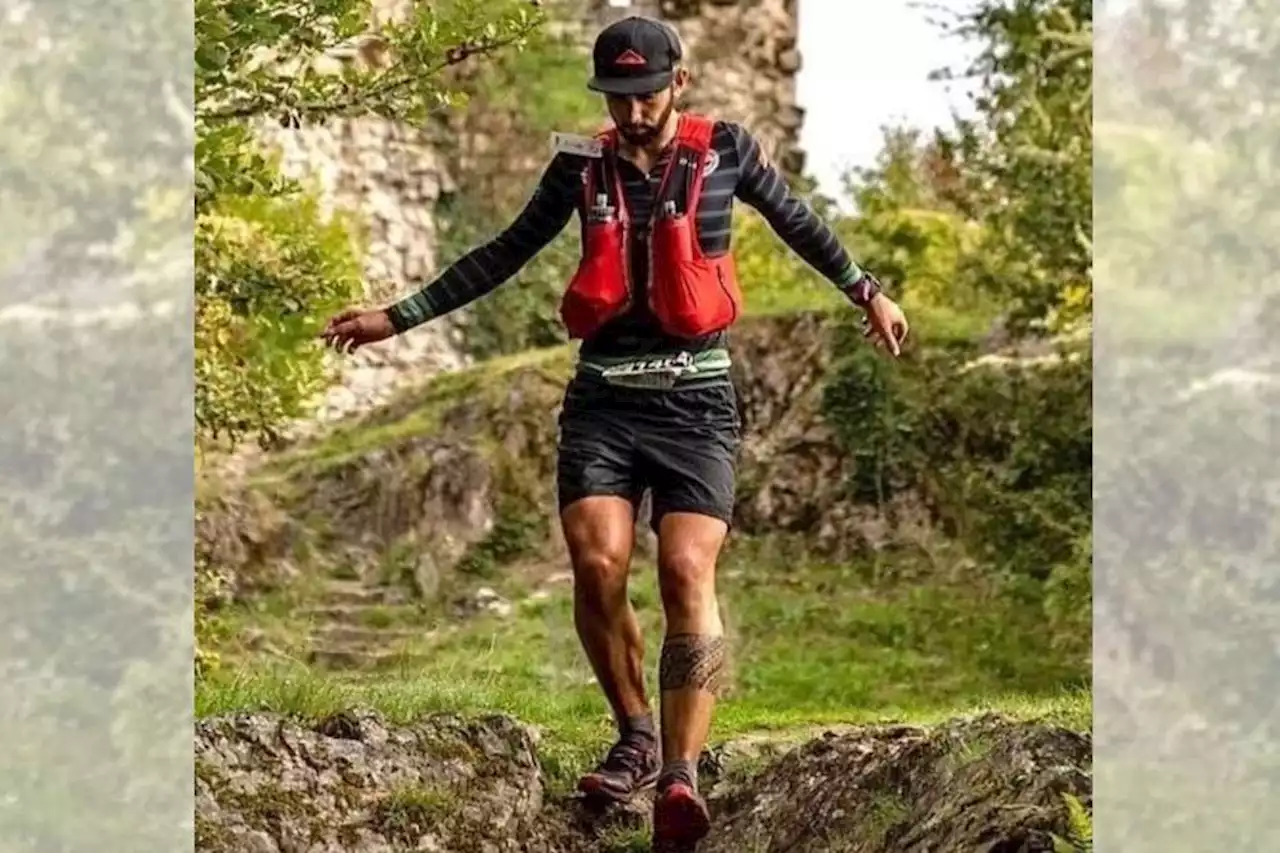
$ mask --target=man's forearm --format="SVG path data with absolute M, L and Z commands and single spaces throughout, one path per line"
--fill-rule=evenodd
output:
M 880 283 L 872 274 L 850 261 L 847 270 L 834 282 L 839 290 L 854 304 L 860 307 L 866 307 L 876 295 L 882 292 Z
M 464 307 L 494 290 L 514 272 L 500 277 L 480 266 L 489 246 L 485 246 L 468 253 L 420 290 L 387 308 L 387 313 L 396 332 L 400 334 L 428 321 Z
M 544 173 L 534 194 L 511 226 L 495 239 L 468 252 L 422 289 L 389 307 L 386 312 L 398 334 L 433 319 L 457 310 L 490 293 L 513 276 L 560 233 L 573 213 L 576 173 L 573 162 L 563 157 L 555 159 Z

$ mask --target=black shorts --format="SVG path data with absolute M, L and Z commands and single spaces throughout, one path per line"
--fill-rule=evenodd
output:
M 733 385 L 727 379 L 712 386 L 689 389 L 653 390 L 614 387 L 600 380 L 580 376 L 569 382 L 559 423 L 558 489 L 560 510 L 586 496 L 618 496 L 628 498 L 637 509 L 647 488 L 652 496 L 652 527 L 656 531 L 663 514 L 674 511 L 704 514 L 732 523 L 735 499 L 737 455 L 740 447 L 742 422 Z

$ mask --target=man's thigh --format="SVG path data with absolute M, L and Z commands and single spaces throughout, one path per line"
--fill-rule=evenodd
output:
M 685 392 L 668 392 L 674 394 L 666 422 L 648 424 L 638 432 L 637 453 L 652 493 L 652 527 L 658 533 L 663 517 L 669 513 L 690 513 L 713 517 L 731 527 L 735 505 L 737 460 L 741 441 L 741 426 L 732 385 Z
M 621 497 L 630 501 L 634 507 L 638 505 L 645 486 L 637 471 L 636 432 L 632 425 L 610 412 L 599 397 L 605 392 L 571 383 L 566 392 L 564 405 L 559 421 L 557 484 L 560 513 L 585 497 Z

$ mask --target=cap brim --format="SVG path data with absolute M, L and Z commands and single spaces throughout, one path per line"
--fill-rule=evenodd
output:
M 588 83 L 588 89 L 605 94 L 620 95 L 638 95 L 651 94 L 662 90 L 670 86 L 674 78 L 674 72 L 669 71 L 656 74 L 637 77 L 609 78 L 593 77 Z

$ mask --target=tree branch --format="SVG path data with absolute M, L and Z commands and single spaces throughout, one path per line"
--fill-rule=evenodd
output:
M 455 46 L 446 51 L 443 59 L 420 74 L 400 76 L 396 78 L 379 82 L 357 95 L 329 102 L 316 102 L 283 106 L 286 110 L 300 118 L 333 115 L 347 111 L 365 102 L 394 94 L 426 78 L 433 77 L 473 56 L 488 54 L 522 41 L 536 29 L 537 23 L 532 22 L 509 36 L 488 41 L 476 41 Z M 202 116 L 206 121 L 217 122 L 256 117 L 275 111 L 278 107 L 259 100 L 207 112 Z

